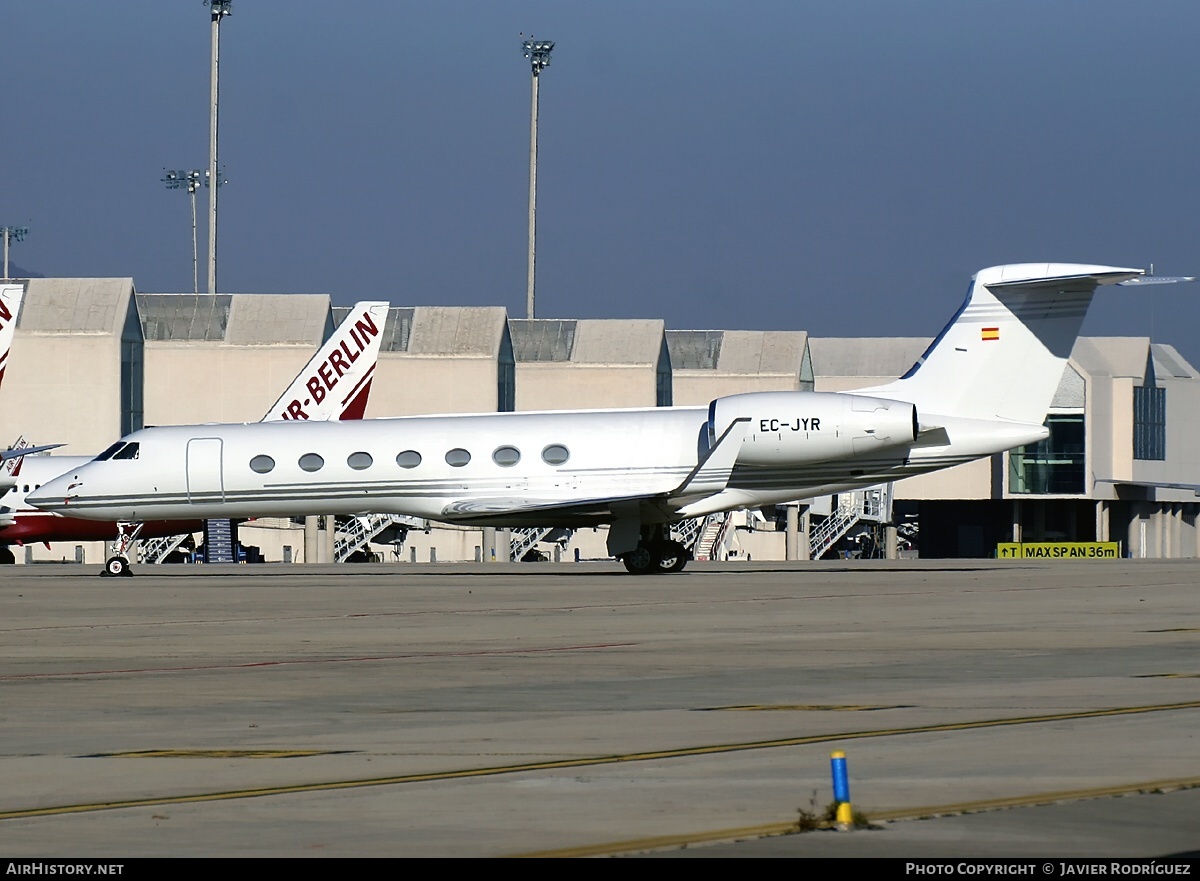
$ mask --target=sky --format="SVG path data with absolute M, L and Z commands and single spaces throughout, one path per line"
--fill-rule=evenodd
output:
M 958 306 L 974 271 L 1009 262 L 1081 262 L 1148 268 L 1161 275 L 1200 274 L 1198 137 L 1200 4 L 1192 0 L 826 0 L 580 0 L 576 2 L 235 0 L 220 29 L 220 162 L 228 183 L 220 189 L 218 293 L 328 293 L 336 304 L 381 297 L 397 305 L 503 305 L 512 317 L 525 317 L 531 73 L 520 47 L 523 34 L 557 43 L 539 87 L 537 318 L 661 318 L 672 329 L 805 330 L 815 336 L 934 336 Z M 51 0 L 23 3 L 0 3 L 5 86 L 0 92 L 0 225 L 30 227 L 9 258 L 24 271 L 52 277 L 132 277 L 139 292 L 192 291 L 191 221 L 187 193 L 161 184 L 165 168 L 208 168 L 211 19 L 201 0 Z M 1083 329 L 1087 334 L 1152 336 L 1200 365 L 1199 284 L 1101 290 Z M 207 290 L 207 202 L 200 199 L 200 289 Z

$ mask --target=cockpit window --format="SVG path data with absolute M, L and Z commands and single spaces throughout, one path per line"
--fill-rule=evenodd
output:
M 104 461 L 111 458 L 125 445 L 125 441 L 118 441 L 112 445 L 96 457 L 94 461 Z
M 139 442 L 131 442 L 118 452 L 111 457 L 115 460 L 128 460 L 139 458 L 140 446 Z

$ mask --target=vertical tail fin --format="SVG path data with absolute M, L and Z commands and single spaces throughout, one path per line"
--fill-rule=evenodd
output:
M 15 330 L 24 293 L 24 286 L 20 284 L 0 286 L 0 383 L 2 383 L 9 353 L 15 334 Z
M 855 392 L 915 403 L 919 413 L 1036 424 L 1043 423 L 1096 287 L 1124 282 L 1142 275 L 1143 270 L 1093 265 L 1063 264 L 1016 264 L 987 268 L 976 274 L 964 305 L 903 378 L 884 386 Z
M 363 301 L 355 304 L 335 331 L 261 420 L 265 422 L 285 420 L 304 419 L 337 421 L 363 418 L 388 314 L 389 303 L 380 301 Z

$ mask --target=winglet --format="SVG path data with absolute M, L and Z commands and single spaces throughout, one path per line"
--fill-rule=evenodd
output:
M 390 304 L 382 301 L 364 301 L 355 304 L 324 346 L 319 350 L 263 418 L 262 422 L 302 419 L 334 421 L 360 419 L 364 416 Z

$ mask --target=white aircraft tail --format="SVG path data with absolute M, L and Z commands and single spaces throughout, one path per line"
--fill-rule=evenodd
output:
M 2 383 L 10 349 L 14 338 L 16 325 L 24 292 L 24 286 L 20 284 L 8 284 L 0 286 L 0 383 Z
M 363 419 L 389 309 L 389 302 L 364 301 L 355 304 L 332 335 L 260 421 L 265 422 L 300 419 L 333 421 Z
M 1141 276 L 1144 270 L 1093 265 L 1063 264 L 1015 264 L 987 268 L 976 273 L 965 303 L 913 367 L 901 379 L 884 386 L 854 392 L 914 403 L 924 423 L 925 414 L 1043 424 L 1096 286 L 1122 283 Z

